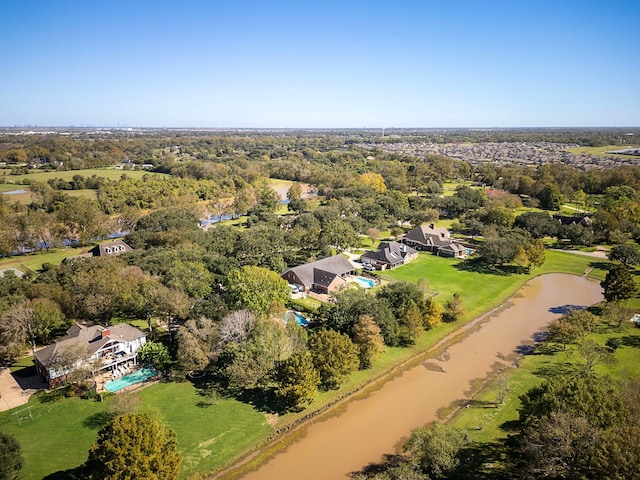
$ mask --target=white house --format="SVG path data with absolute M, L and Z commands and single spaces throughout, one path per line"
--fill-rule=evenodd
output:
M 137 363 L 137 352 L 146 342 L 146 334 L 139 329 L 124 323 L 106 327 L 96 325 L 87 327 L 79 324 L 74 325 L 67 331 L 67 335 L 56 340 L 50 345 L 36 352 L 35 359 L 36 369 L 50 385 L 54 386 L 65 380 L 68 375 L 81 368 L 87 368 L 95 372 L 106 370 L 117 372 L 121 367 Z

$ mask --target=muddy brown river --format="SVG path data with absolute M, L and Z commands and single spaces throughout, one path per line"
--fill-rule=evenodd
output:
M 549 274 L 534 278 L 519 290 L 503 309 L 477 321 L 477 327 L 472 329 L 458 342 L 451 345 L 436 358 L 431 358 L 391 379 L 367 397 L 349 402 L 340 415 L 324 419 L 320 417 L 307 427 L 306 435 L 283 452 L 243 478 L 247 480 L 301 479 L 312 480 L 342 479 L 370 463 L 380 461 L 383 454 L 393 453 L 395 445 L 414 428 L 436 419 L 436 412 L 456 400 L 468 398 L 466 394 L 472 380 L 486 377 L 495 363 L 512 354 L 519 345 L 528 342 L 552 320 L 570 307 L 585 307 L 602 300 L 602 290 L 598 282 L 587 278 L 563 274 Z

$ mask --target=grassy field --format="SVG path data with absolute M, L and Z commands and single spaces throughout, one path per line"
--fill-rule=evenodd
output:
M 381 275 L 383 279 L 405 281 L 415 283 L 425 277 L 429 282 L 429 288 L 440 293 L 435 299 L 442 305 L 455 293 L 459 293 L 464 303 L 467 318 L 473 318 L 503 303 L 529 278 L 535 275 L 554 272 L 563 272 L 581 275 L 588 269 L 592 269 L 589 275 L 602 280 L 606 274 L 605 265 L 599 260 L 591 257 L 550 250 L 547 250 L 547 260 L 543 266 L 527 275 L 507 275 L 496 273 L 483 273 L 466 269 L 466 264 L 460 260 L 438 257 L 429 253 L 421 252 L 416 260 L 400 268 L 385 272 Z
M 578 154 L 588 154 L 602 156 L 611 156 L 605 152 L 627 149 L 632 148 L 639 148 L 638 146 L 630 145 L 621 146 L 619 145 L 612 146 L 586 147 L 579 147 L 566 149 L 571 153 Z M 625 155 L 614 155 L 615 157 L 626 158 L 638 158 L 637 156 Z

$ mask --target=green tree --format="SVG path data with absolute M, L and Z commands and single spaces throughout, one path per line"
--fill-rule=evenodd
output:
M 306 351 L 297 351 L 283 362 L 279 366 L 276 378 L 277 386 L 275 392 L 276 397 L 278 401 L 283 407 L 288 409 L 292 408 L 295 409 L 301 405 L 311 403 L 314 395 L 320 383 L 320 376 L 314 367 L 310 353 Z
M 421 310 L 414 302 L 410 302 L 399 321 L 399 331 L 401 343 L 405 345 L 414 345 L 423 329 L 423 318 Z
M 20 477 L 19 473 L 24 465 L 24 461 L 22 453 L 22 449 L 16 438 L 13 435 L 0 431 L 0 479 L 7 480 L 18 480 Z
M 370 368 L 376 360 L 384 354 L 385 349 L 384 338 L 379 327 L 375 322 L 372 316 L 368 315 L 361 315 L 358 320 L 354 325 L 352 331 L 352 341 L 358 347 L 359 351 L 360 368 L 365 369 Z
M 444 424 L 435 422 L 425 427 L 421 427 L 413 431 L 410 437 L 404 446 L 404 450 L 410 457 L 412 462 L 431 477 L 439 478 L 444 476 L 458 465 L 460 461 L 459 456 L 459 451 L 471 441 L 463 430 Z
M 530 267 L 534 268 L 539 268 L 545 263 L 546 259 L 546 254 L 543 242 L 539 238 L 532 243 L 528 245 L 525 249 L 528 259 Z
M 637 293 L 638 287 L 635 282 L 629 267 L 624 264 L 617 264 L 612 266 L 607 273 L 604 280 L 600 284 L 604 290 L 604 296 L 607 302 L 616 301 L 627 300 L 635 297 Z
M 148 341 L 138 351 L 138 357 L 142 362 L 152 364 L 157 370 L 164 370 L 170 362 L 170 355 L 166 346 L 161 343 Z
M 632 244 L 622 244 L 620 245 L 615 245 L 611 250 L 608 255 L 609 259 L 613 261 L 617 261 L 629 266 L 634 265 L 640 264 L 640 249 L 636 245 Z
M 302 192 L 302 188 L 299 183 L 295 182 L 291 184 L 291 185 L 287 191 L 286 195 L 287 199 L 292 200 L 297 200 L 301 198 Z
M 549 332 L 551 340 L 562 344 L 565 349 L 567 344 L 571 344 L 576 342 L 594 329 L 596 321 L 595 315 L 586 310 L 570 310 L 564 314 L 556 321 L 549 326 Z
M 230 305 L 232 309 L 244 308 L 257 314 L 265 314 L 275 308 L 282 308 L 289 294 L 288 283 L 276 273 L 265 268 L 253 266 L 244 266 L 230 272 L 227 277 L 227 291 L 230 301 Z
M 175 432 L 163 426 L 156 420 L 146 413 L 140 414 L 125 414 L 114 419 L 99 431 L 97 441 L 89 451 L 89 456 L 85 466 L 85 476 L 91 480 L 121 480 L 134 479 L 157 480 L 170 480 L 178 478 L 179 470 L 182 460 L 182 455 L 178 452 Z
M 205 317 L 201 317 L 196 320 L 192 319 L 188 320 L 183 327 L 179 329 L 176 336 L 178 348 L 177 349 L 177 358 L 182 367 L 187 371 L 196 370 L 203 370 L 214 360 L 215 347 L 219 339 L 218 331 L 211 320 Z
M 312 356 L 314 365 L 320 376 L 321 382 L 321 386 L 327 389 L 337 389 L 348 377 L 350 373 L 357 369 L 359 365 L 358 350 L 347 335 L 333 330 L 321 330 L 311 336 L 309 340 L 309 350 Z
M 444 307 L 443 320 L 448 322 L 452 322 L 460 319 L 464 312 L 463 302 L 462 299 L 458 293 L 454 293 L 450 299 L 446 301 Z
M 437 303 L 433 298 L 429 297 L 430 298 L 425 299 L 422 310 L 423 312 L 423 326 L 426 331 L 440 324 L 442 320 L 442 311 L 440 307 Z

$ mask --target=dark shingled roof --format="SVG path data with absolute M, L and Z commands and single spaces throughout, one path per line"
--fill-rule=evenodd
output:
M 409 246 L 401 244 L 392 240 L 391 242 L 381 242 L 379 245 L 378 250 L 374 251 L 368 251 L 360 258 L 368 258 L 393 265 L 403 261 L 406 256 L 417 252 L 416 250 Z
M 320 285 L 328 286 L 336 276 L 342 276 L 353 271 L 354 268 L 350 261 L 340 254 L 335 256 L 323 258 L 316 261 L 287 269 L 283 274 L 292 271 L 296 274 L 305 287 L 309 288 L 315 283 Z M 326 282 L 329 274 L 332 276 L 328 283 L 325 285 Z

